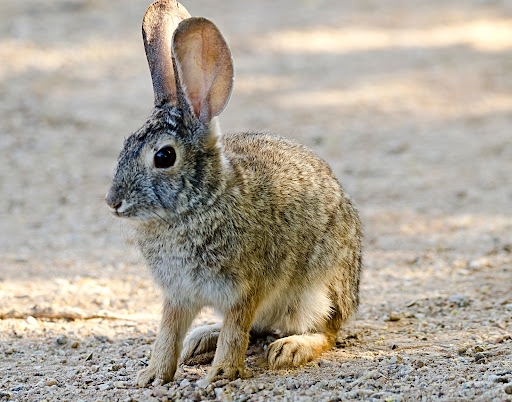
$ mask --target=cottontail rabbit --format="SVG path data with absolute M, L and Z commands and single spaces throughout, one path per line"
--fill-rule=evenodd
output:
M 361 225 L 356 211 L 326 163 L 305 147 L 280 137 L 252 132 L 221 135 L 216 120 L 229 99 L 233 84 L 233 66 L 229 48 L 216 26 L 205 18 L 190 18 L 185 9 L 174 0 L 158 0 L 150 6 L 143 19 L 143 37 L 154 88 L 155 108 L 143 127 L 126 139 L 106 201 L 116 216 L 129 218 L 133 224 L 138 245 L 153 276 L 164 295 L 163 316 L 149 366 L 138 373 L 137 384 L 144 387 L 155 378 L 172 381 L 179 357 L 186 359 L 196 354 L 217 349 L 207 380 L 243 376 L 244 357 L 251 331 L 279 330 L 286 336 L 268 345 L 267 356 L 269 367 L 274 368 L 302 365 L 331 347 L 342 322 L 352 315 L 357 307 L 361 257 Z M 223 314 L 223 324 L 197 328 L 184 340 L 186 332 L 197 313 L 203 306 L 212 306 Z

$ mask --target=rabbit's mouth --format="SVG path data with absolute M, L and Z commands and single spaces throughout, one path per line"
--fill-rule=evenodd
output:
M 122 201 L 114 205 L 109 205 L 109 209 L 111 213 L 118 217 L 134 218 L 134 211 L 135 213 L 133 206 L 127 203 L 126 200 L 122 200 Z
M 116 205 L 112 206 L 109 205 L 109 209 L 111 213 L 117 217 L 128 219 L 134 221 L 144 222 L 147 221 L 159 220 L 168 224 L 169 222 L 164 215 L 166 213 L 162 211 L 156 211 L 153 209 L 147 210 L 136 208 L 134 204 L 130 204 L 123 200 L 122 202 Z
M 126 201 L 126 199 L 122 199 L 121 201 L 117 200 L 113 197 L 111 197 L 109 192 L 106 197 L 106 201 L 109 207 L 110 212 L 117 217 L 133 219 L 138 220 L 143 220 L 148 219 L 141 214 L 141 210 L 136 207 L 135 203 Z

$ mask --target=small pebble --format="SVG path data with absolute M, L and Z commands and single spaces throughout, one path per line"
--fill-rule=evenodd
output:
M 104 335 L 94 335 L 94 338 L 99 341 L 103 343 L 107 342 L 108 341 L 108 337 Z
M 112 371 L 119 371 L 122 367 L 123 366 L 117 363 L 116 363 L 112 365 L 111 370 Z
M 218 400 L 222 402 L 229 402 L 233 399 L 231 395 L 227 393 L 226 394 L 222 388 L 215 388 L 215 392 L 217 399 Z
M 388 320 L 394 322 L 394 321 L 398 321 L 402 318 L 401 317 L 400 313 L 394 311 L 390 313 Z
M 47 386 L 51 386 L 56 385 L 58 384 L 56 380 L 54 379 L 50 379 L 46 381 L 45 384 Z
M 159 386 L 154 389 L 153 390 L 151 395 L 159 399 L 162 399 L 164 396 L 167 390 L 164 387 L 160 386 Z
M 496 322 L 495 325 L 497 327 L 504 330 L 507 328 L 507 325 L 505 321 L 504 320 L 500 320 Z
M 209 381 L 204 378 L 202 378 L 196 382 L 197 386 L 202 389 L 206 389 L 210 383 L 209 382 Z
M 185 387 L 189 385 L 190 385 L 190 381 L 187 379 L 185 379 L 181 381 L 180 384 L 181 387 Z
M 469 305 L 469 299 L 467 296 L 461 295 L 454 295 L 448 299 L 448 302 L 453 303 L 460 307 L 465 307 Z
M 117 388 L 123 389 L 127 387 L 126 382 L 124 381 L 115 381 L 114 383 L 114 387 Z
M 56 339 L 56 343 L 60 345 L 63 345 L 67 343 L 68 341 L 68 340 L 67 336 L 63 334 L 63 335 L 58 336 Z
M 505 393 L 510 394 L 512 394 L 512 385 L 508 385 L 504 387 L 504 389 Z
M 72 347 L 70 348 L 75 348 L 75 349 L 79 347 L 79 342 L 73 342 L 70 346 Z
M 397 355 L 390 357 L 390 363 L 392 364 L 396 364 L 397 362 L 401 362 L 402 360 L 403 359 L 399 356 L 395 356 Z
M 253 385 L 249 385 L 245 387 L 244 387 L 243 391 L 247 394 L 252 394 L 256 392 L 256 390 Z
M 200 394 L 197 392 L 192 392 L 186 396 L 187 398 L 188 399 L 194 402 L 198 402 L 202 399 Z

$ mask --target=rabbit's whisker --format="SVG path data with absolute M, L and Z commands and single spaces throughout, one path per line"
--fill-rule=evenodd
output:
M 168 225 L 169 225 L 169 227 L 171 226 L 171 222 L 169 221 L 165 218 L 155 211 L 151 211 L 152 214 L 162 221 Z

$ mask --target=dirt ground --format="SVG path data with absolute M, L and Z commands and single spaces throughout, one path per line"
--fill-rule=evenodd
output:
M 215 20 L 233 50 L 236 80 L 231 102 L 220 118 L 224 131 L 253 130 L 273 131 L 305 143 L 327 160 L 360 209 L 366 232 L 365 261 L 359 315 L 341 329 L 336 346 L 319 360 L 293 370 L 269 371 L 261 361 L 270 338 L 260 340 L 247 351 L 247 379 L 209 384 L 200 381 L 209 367 L 206 359 L 193 366 L 180 366 L 174 383 L 141 389 L 134 387 L 135 373 L 147 364 L 158 325 L 161 299 L 131 241 L 129 227 L 111 217 L 103 200 L 124 138 L 141 125 L 152 107 L 152 89 L 139 27 L 149 1 L 67 0 L 0 1 L 0 400 L 164 400 L 168 399 L 267 400 L 512 400 L 512 3 L 508 0 L 388 0 L 213 1 L 183 0 L 190 13 Z M 203 311 L 195 324 L 218 320 L 211 311 Z

